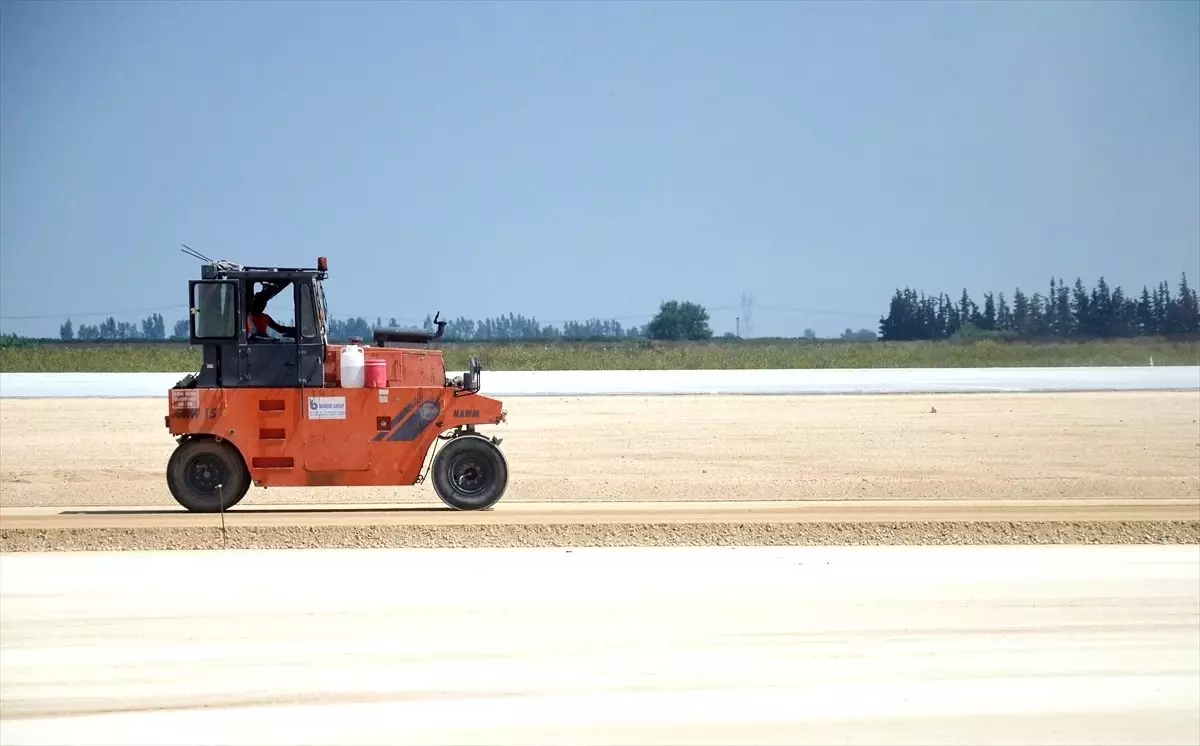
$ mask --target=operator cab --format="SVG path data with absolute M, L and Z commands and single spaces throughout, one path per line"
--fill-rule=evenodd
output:
M 204 387 L 281 387 L 324 386 L 324 363 L 327 342 L 325 304 L 322 282 L 327 275 L 327 261 L 321 256 L 317 268 L 288 268 L 244 267 L 228 262 L 213 262 L 202 267 L 202 279 L 189 281 L 190 305 L 190 342 L 202 347 L 204 360 L 195 384 Z

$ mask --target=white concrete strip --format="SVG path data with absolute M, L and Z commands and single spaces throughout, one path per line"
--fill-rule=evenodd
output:
M 1200 738 L 1200 549 L 1194 546 L 1068 547 L 677 548 L 679 549 L 345 550 L 7 555 L 0 558 L 0 744 L 65 744 L 743 743 L 993 743 L 1196 744 Z
M 967 368 L 945 369 L 825 369 L 602 371 L 483 371 L 482 393 L 503 397 L 536 396 L 644 395 L 865 394 L 1071 391 L 1200 390 L 1200 366 L 1133 366 L 1127 367 Z M 128 398 L 165 397 L 167 390 L 186 374 L 182 373 L 18 373 L 0 373 L 0 398 Z

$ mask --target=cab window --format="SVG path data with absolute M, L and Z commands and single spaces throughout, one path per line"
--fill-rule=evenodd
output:
M 307 339 L 313 339 L 316 335 L 316 317 L 314 305 L 312 287 L 307 283 L 302 283 L 299 288 L 300 296 L 300 333 L 302 338 Z
M 194 337 L 208 339 L 223 339 L 232 338 L 237 335 L 236 296 L 236 283 L 225 281 L 201 281 L 193 283 L 192 298 L 192 328 Z

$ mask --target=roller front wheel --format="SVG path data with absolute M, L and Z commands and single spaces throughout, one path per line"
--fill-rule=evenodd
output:
M 467 435 L 454 438 L 437 454 L 431 468 L 435 493 L 446 505 L 457 510 L 483 510 L 491 507 L 500 500 L 506 490 L 508 475 L 506 460 L 499 449 L 492 441 L 477 435 Z
M 174 499 L 189 511 L 207 513 L 219 512 L 223 508 L 227 510 L 237 504 L 245 495 L 250 485 L 249 473 L 241 456 L 230 444 L 209 439 L 189 439 L 180 444 L 175 450 L 168 463 L 166 476 L 169 489 Z M 222 492 L 216 491 L 219 484 Z

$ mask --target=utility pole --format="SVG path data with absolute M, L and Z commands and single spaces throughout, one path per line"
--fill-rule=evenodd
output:
M 753 321 L 753 308 L 755 304 L 755 300 L 752 294 L 743 293 L 741 301 L 742 313 L 741 318 L 745 318 L 747 323 L 747 329 L 746 333 L 747 337 L 752 337 L 754 333 L 752 321 Z

